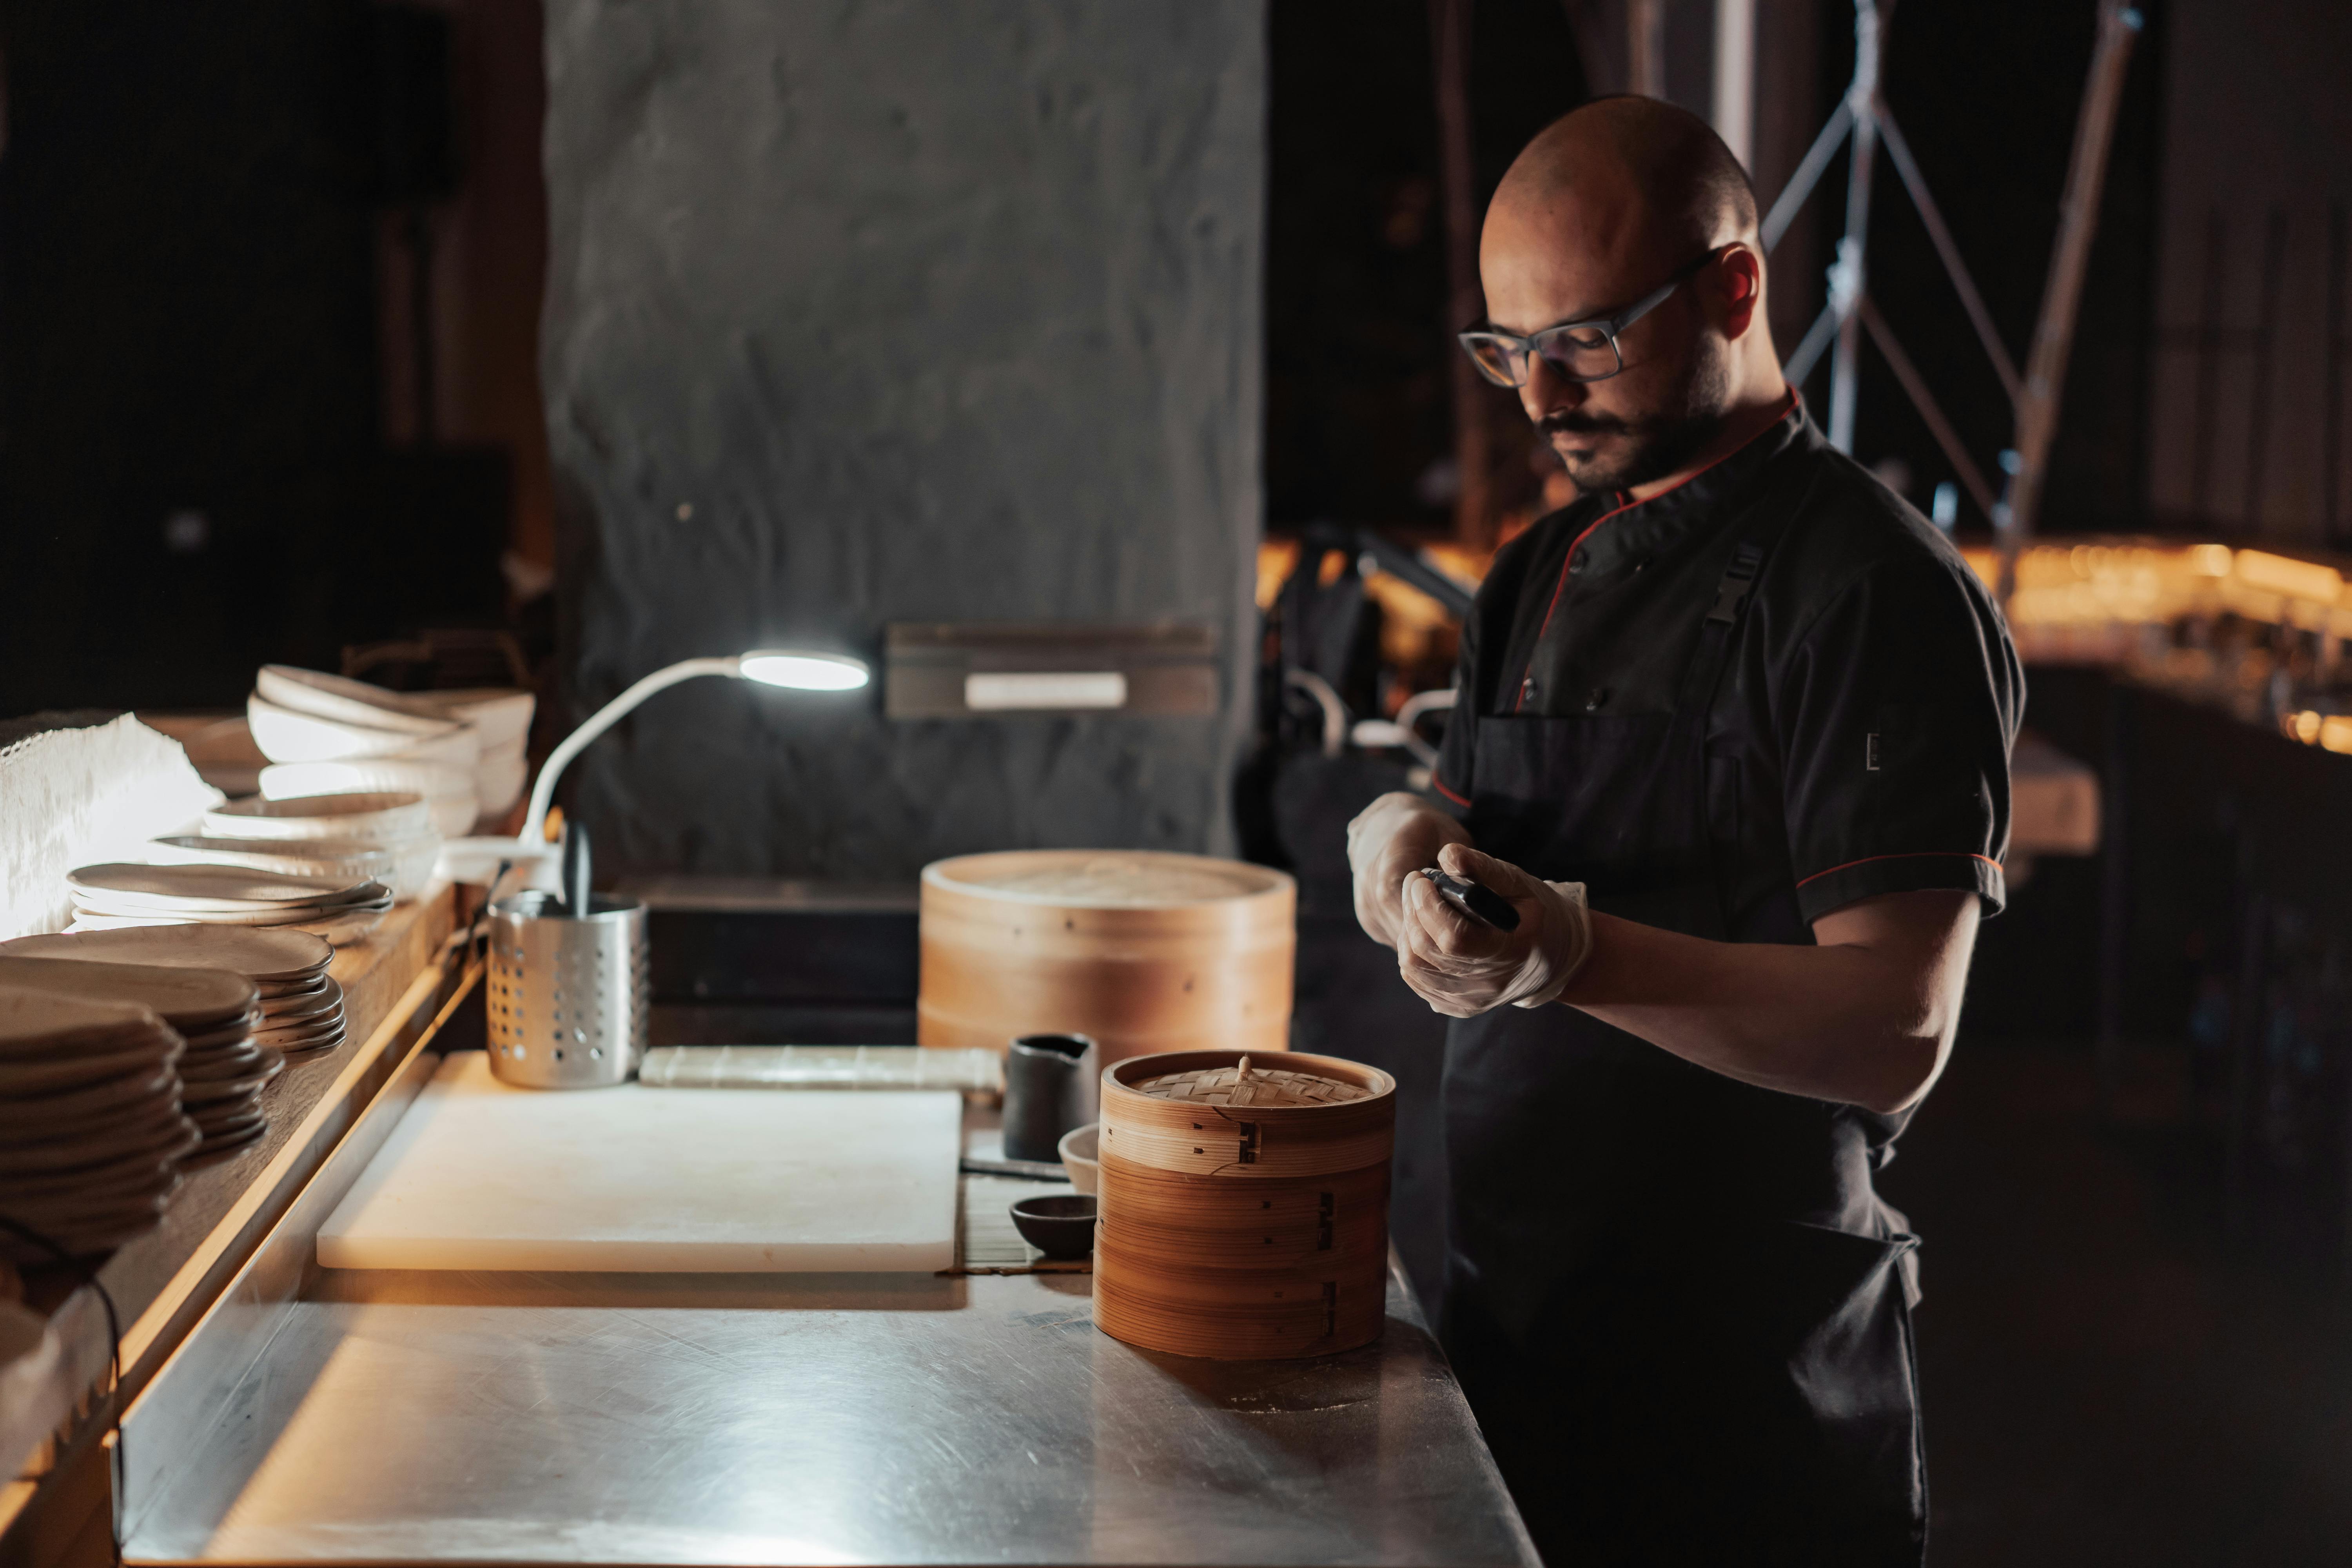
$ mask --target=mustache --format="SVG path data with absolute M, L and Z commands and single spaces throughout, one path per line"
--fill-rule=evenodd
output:
M 1536 421 L 1536 428 L 1548 441 L 1564 434 L 1605 435 L 1627 435 L 1633 433 L 1633 426 L 1627 421 L 1612 416 L 1579 411 L 1555 411 Z

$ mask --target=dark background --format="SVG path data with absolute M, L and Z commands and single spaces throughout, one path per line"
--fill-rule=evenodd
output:
M 1433 534 L 1449 529 L 1450 508 L 1415 493 L 1423 475 L 1452 454 L 1451 333 L 1467 323 L 1448 322 L 1427 6 L 1408 0 L 1380 0 L 1346 9 L 1283 3 L 1274 6 L 1268 276 L 1268 521 L 1276 531 L 1328 517 Z M 1917 3 L 1896 7 L 1888 37 L 1883 89 L 2011 353 L 2021 368 L 2039 308 L 2093 36 L 2092 5 L 1955 5 Z M 2063 533 L 2144 529 L 2146 386 L 2153 319 L 2165 33 L 2159 3 L 2133 51 L 2044 504 L 2043 531 Z M 1874 190 L 1870 290 L 1987 476 L 2011 435 L 2005 395 L 1885 153 Z M 1588 79 L 1564 5 L 1541 0 L 1480 0 L 1470 56 L 1478 209 L 1532 133 L 1584 100 Z M 1921 508 L 1953 470 L 1878 355 L 1865 342 L 1855 455 L 1867 464 L 1899 457 L 1912 476 L 1906 493 Z M 1819 271 L 1843 230 L 1845 158 L 1838 157 L 1774 257 L 1773 287 L 1800 306 L 1775 317 L 1780 352 L 1789 354 L 1825 298 Z M 1761 106 L 1812 133 L 1835 107 L 1853 69 L 1851 6 L 1815 5 L 1813 81 Z M 1516 399 L 1494 391 L 1496 426 L 1516 440 L 1517 500 L 1549 457 L 1525 441 Z M 1804 390 L 1825 418 L 1829 375 L 1825 354 Z M 1962 532 L 1989 536 L 1990 521 L 1964 500 Z M 1779 195 L 1783 170 L 1759 175 L 1761 206 Z
M 540 8 L 523 0 L 455 0 L 426 12 L 347 0 L 5 0 L 0 6 L 0 715 L 84 705 L 235 708 L 264 660 L 336 668 L 345 647 L 425 627 L 509 626 L 522 633 L 556 542 L 535 363 L 544 252 Z M 2029 721 L 2109 785 L 2108 842 L 2098 858 L 2043 860 L 1981 937 L 1959 1051 L 1885 1181 L 1929 1239 L 1922 1334 L 1939 1563 L 2341 1563 L 2352 1520 L 2339 1462 L 2352 1438 L 2347 1192 L 2352 1192 L 2343 760 L 2095 671 L 2035 668 Z M 1264 487 L 1270 533 L 1328 520 L 1433 541 L 1452 527 L 1439 469 L 1453 454 L 1452 364 L 1427 4 L 1414 0 L 1273 0 L 1265 229 Z M 2015 359 L 2028 351 L 2092 38 L 2092 0 L 1902 0 L 1889 31 L 1885 90 Z M 2176 5 L 2153 0 L 2128 72 L 2042 521 L 2051 534 L 2205 528 L 2148 507 L 2158 255 L 2168 219 L 2164 128 L 2184 112 L 2259 127 L 2266 107 L 2251 93 L 2168 104 Z M 1396 1011 L 1393 972 L 1353 931 L 1334 826 L 1403 769 L 1356 754 L 1344 768 L 1270 770 L 1268 816 L 1302 878 L 1300 1044 L 1351 1055 L 1392 1050 L 1423 1122 L 1435 1102 L 1430 1017 Z M 1872 292 L 1988 475 L 2010 430 L 1999 385 L 1891 167 L 1882 159 L 1871 238 Z M 1476 202 L 1533 132 L 1622 73 L 1580 53 L 1570 7 L 1550 0 L 1477 0 L 1470 54 Z M 1839 0 L 1764 0 L 1757 165 L 1767 206 L 1852 69 L 1852 8 Z M 1772 258 L 1776 334 L 1785 353 L 1818 310 L 1843 208 L 1842 157 Z M 1951 469 L 1868 345 L 1855 455 L 1901 460 L 1920 506 Z M 1486 391 L 1505 506 L 1528 505 L 1542 475 L 1514 399 Z M 1668 86 L 1704 109 L 1702 6 L 1676 6 Z M 1435 1207 L 1424 1154 L 1401 1152 L 1400 1240 Z M 2095 978 L 2110 929 L 2127 957 L 2105 1007 Z M 436 258 L 419 347 L 415 228 Z M 2309 345 L 2326 334 L 2306 300 L 2284 331 Z M 2101 1032 L 2127 1044 L 2121 1074 L 2099 1072 Z M 2260 222 L 2240 217 L 2231 253 L 2252 258 Z M 1963 500 L 1960 531 L 1981 541 L 1986 521 Z
M 344 0 L 13 0 L 0 14 L 8 100 L 0 177 L 0 579 L 34 584 L 0 627 L 0 713 L 79 702 L 234 706 L 255 666 L 269 658 L 333 668 L 342 647 L 429 625 L 495 623 L 509 605 L 499 554 L 545 523 L 516 512 L 545 459 L 527 433 L 497 442 L 415 430 L 404 385 L 401 221 L 415 209 L 466 217 L 487 163 L 538 156 L 479 105 L 483 51 L 518 49 L 457 11 L 438 16 L 451 70 L 417 62 L 416 13 Z M 1427 6 L 1413 0 L 1273 5 L 1266 290 L 1266 514 L 1275 531 L 1328 518 L 1432 536 L 1446 529 L 1449 503 L 1425 483 L 1452 449 L 1451 370 Z M 1886 89 L 2013 354 L 2021 359 L 2038 303 L 2090 37 L 2091 6 L 1907 5 L 1890 29 Z M 2164 26 L 2159 3 L 2132 64 L 2044 512 L 2049 531 L 2141 528 Z M 1874 292 L 1987 473 L 2008 433 L 1998 385 L 1884 159 L 1871 247 Z M 1479 0 L 1470 57 L 1479 206 L 1527 137 L 1585 97 L 1589 75 L 1558 0 Z M 1857 455 L 1903 459 L 1921 505 L 1949 468 L 1868 347 Z M 1833 105 L 1852 66 L 1850 10 L 1827 2 L 1804 7 L 1819 57 L 1792 102 L 1767 101 L 1799 146 Z M 1775 289 L 1814 311 L 1843 205 L 1841 159 L 1776 257 Z M 1528 503 L 1548 458 L 1528 445 L 1514 401 L 1493 392 L 1505 504 Z M 472 222 L 525 228 L 544 219 L 510 200 Z M 504 353 L 530 377 L 529 334 Z M 505 313 L 535 326 L 535 293 Z
M 435 16 L 341 0 L 12 0 L 0 16 L 6 74 L 6 145 L 0 156 L 0 578 L 11 590 L 0 629 L 0 713 L 78 705 L 236 707 L 262 661 L 338 668 L 341 647 L 424 625 L 496 624 L 506 608 L 498 563 L 512 527 L 512 450 L 390 437 L 383 319 L 383 223 L 415 205 L 445 203 L 467 171 L 435 47 L 448 32 Z

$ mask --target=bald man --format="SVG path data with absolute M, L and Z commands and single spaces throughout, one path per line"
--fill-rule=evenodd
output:
M 1917 1563 L 1927 1501 L 1910 1333 L 1916 1242 L 1872 1183 L 1949 1052 L 1978 920 L 1999 910 L 2021 674 L 2000 616 L 1976 579 L 1937 530 L 1822 437 L 1783 377 L 1766 321 L 1767 270 L 1747 177 L 1706 124 L 1664 103 L 1621 98 L 1591 103 L 1544 131 L 1509 170 L 1486 218 L 1480 259 L 1488 318 L 1462 340 L 1488 378 L 1513 387 L 1580 493 L 1499 553 L 1462 632 L 1458 698 L 1429 798 L 1384 795 L 1349 826 L 1359 919 L 1449 1026 L 1444 1094 L 1452 1208 L 1441 1326 L 1465 1387 L 1538 1546 L 1551 1563 Z M 1517 921 L 1481 921 L 1423 868 L 1500 893 Z

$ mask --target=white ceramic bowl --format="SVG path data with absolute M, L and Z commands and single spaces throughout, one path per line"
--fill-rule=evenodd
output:
M 288 763 L 383 758 L 442 763 L 471 770 L 479 759 L 479 743 L 476 732 L 467 726 L 446 722 L 436 734 L 371 727 L 299 712 L 269 701 L 257 692 L 247 699 L 247 720 L 257 746 L 271 762 Z
M 1097 1194 L 1099 1183 L 1099 1122 L 1084 1124 L 1065 1133 L 1057 1144 L 1057 1152 L 1075 1193 L 1089 1195 Z
M 434 834 L 434 816 L 423 795 L 413 791 L 395 792 L 333 793 L 278 800 L 257 796 L 236 801 L 204 814 L 204 829 L 207 837 L 255 840 L 337 839 L 383 845 Z
M 264 665 L 256 678 L 256 691 L 260 697 L 280 707 L 323 719 L 379 729 L 434 735 L 453 721 L 452 716 L 419 701 L 415 695 L 397 692 L 348 678 L 283 665 Z
M 262 795 L 273 800 L 362 791 L 411 791 L 425 797 L 436 831 L 444 837 L 458 837 L 469 830 L 478 812 L 472 772 L 436 763 L 374 759 L 368 760 L 278 764 L 263 770 L 259 780 Z
M 535 698 L 530 691 L 509 688 L 474 688 L 403 694 L 450 720 L 471 723 L 480 734 L 484 753 L 511 742 L 519 749 L 527 737 L 535 709 Z
M 474 770 L 480 809 L 486 817 L 498 818 L 511 809 L 521 797 L 529 778 L 528 762 L 520 738 L 493 752 L 486 751 Z
M 291 875 L 379 881 L 391 889 L 398 902 L 416 899 L 431 879 L 442 840 L 429 830 L 422 836 L 387 844 L 372 844 L 355 840 L 318 838 L 284 840 L 227 838 L 206 836 L 174 836 L 151 841 L 149 858 L 161 864 L 223 864 Z

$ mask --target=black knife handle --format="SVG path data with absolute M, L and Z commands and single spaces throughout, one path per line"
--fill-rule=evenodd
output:
M 562 845 L 561 879 L 567 916 L 584 919 L 591 911 L 592 893 L 592 868 L 589 838 L 583 822 L 567 821 Z
M 1517 930 L 1521 919 L 1514 904 L 1481 884 L 1458 879 L 1433 867 L 1420 870 L 1442 898 L 1463 913 L 1488 926 L 1507 932 Z

